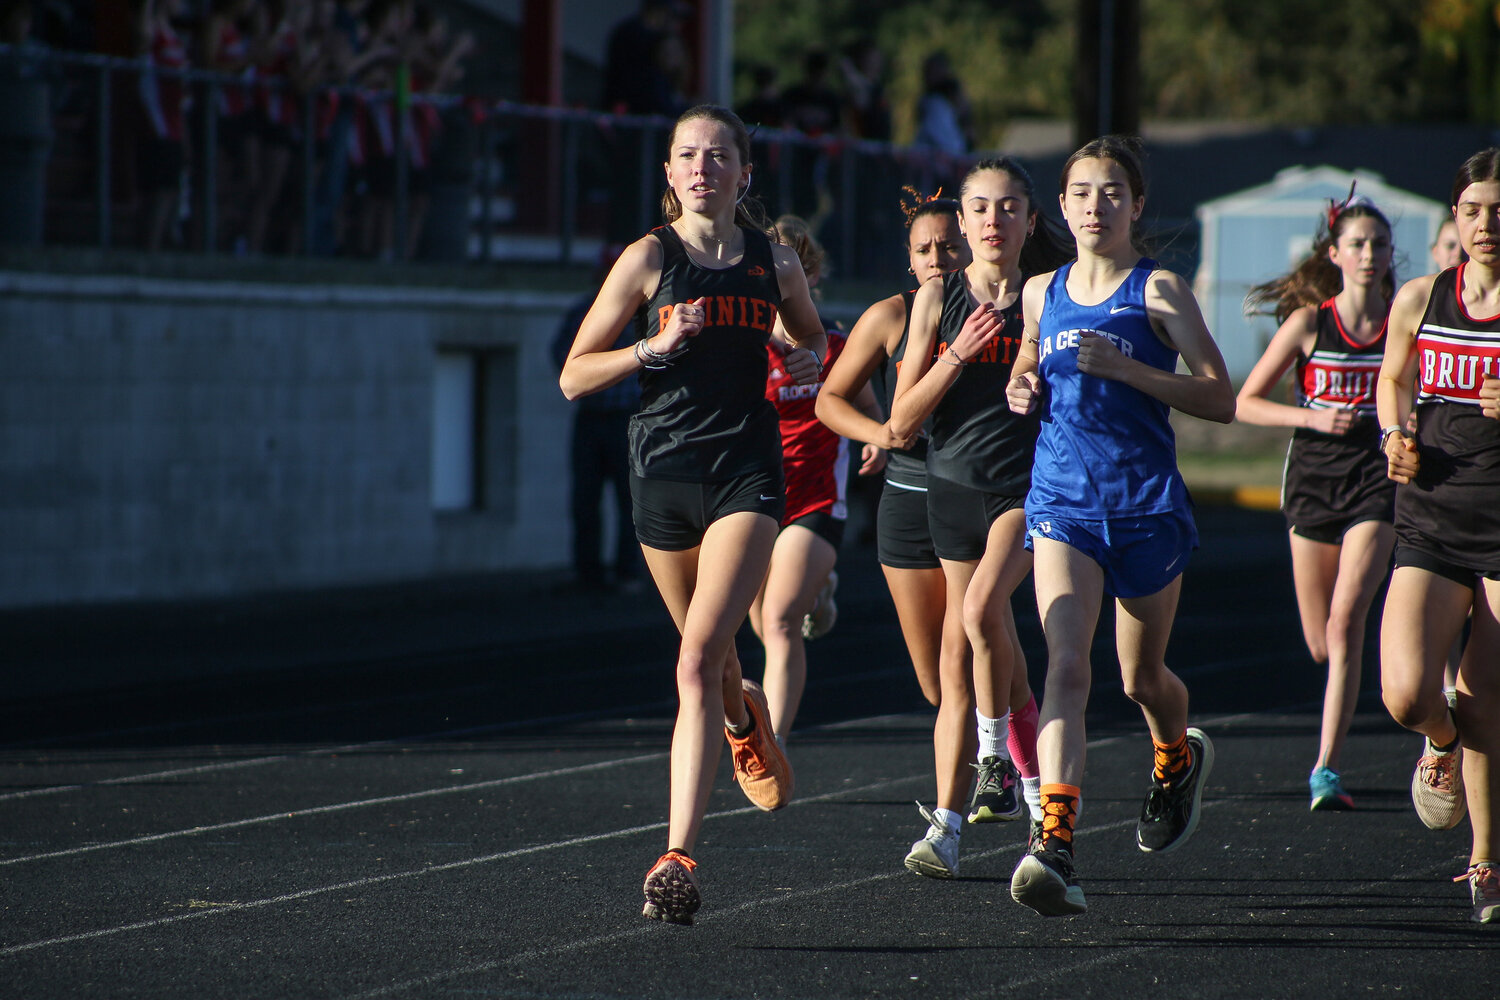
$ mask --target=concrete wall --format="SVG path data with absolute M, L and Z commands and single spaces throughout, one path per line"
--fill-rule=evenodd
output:
M 570 295 L 342 286 L 261 285 L 0 272 L 0 607 L 137 599 L 170 599 L 416 578 L 454 572 L 560 566 L 567 562 L 567 403 L 560 393 L 546 346 Z M 471 352 L 479 375 L 476 471 L 479 500 L 471 509 L 435 512 L 431 497 L 435 359 L 440 349 Z

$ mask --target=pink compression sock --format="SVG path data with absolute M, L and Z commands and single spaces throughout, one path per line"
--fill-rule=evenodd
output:
M 1033 696 L 1022 709 L 1012 711 L 1007 741 L 1007 748 L 1016 767 L 1023 778 L 1036 778 L 1040 776 L 1037 754 L 1037 740 L 1038 706 Z

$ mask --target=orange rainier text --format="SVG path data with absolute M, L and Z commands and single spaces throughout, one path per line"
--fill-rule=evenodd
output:
M 719 326 L 734 326 L 747 327 L 768 333 L 772 330 L 777 314 L 776 305 L 766 300 L 747 296 L 709 296 L 703 302 L 705 312 L 704 327 Z M 658 308 L 658 329 L 665 329 L 675 306 L 667 305 Z

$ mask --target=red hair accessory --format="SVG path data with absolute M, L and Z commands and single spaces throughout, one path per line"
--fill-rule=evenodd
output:
M 1333 199 L 1329 199 L 1329 206 L 1327 214 L 1327 223 L 1329 231 L 1331 232 L 1338 218 L 1355 200 L 1355 188 L 1358 181 L 1353 181 L 1349 193 L 1342 203 L 1336 203 Z

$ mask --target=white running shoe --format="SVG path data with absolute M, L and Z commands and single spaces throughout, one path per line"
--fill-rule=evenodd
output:
M 805 640 L 814 640 L 825 635 L 833 628 L 838 616 L 838 611 L 834 596 L 838 583 L 838 575 L 836 571 L 830 571 L 827 580 L 817 596 L 814 606 L 811 612 L 804 616 L 802 627 L 802 633 Z
M 958 876 L 959 833 L 948 829 L 930 810 L 918 803 L 920 812 L 929 823 L 929 828 L 924 838 L 914 843 L 905 860 L 905 867 L 912 872 L 933 878 L 950 879 Z

